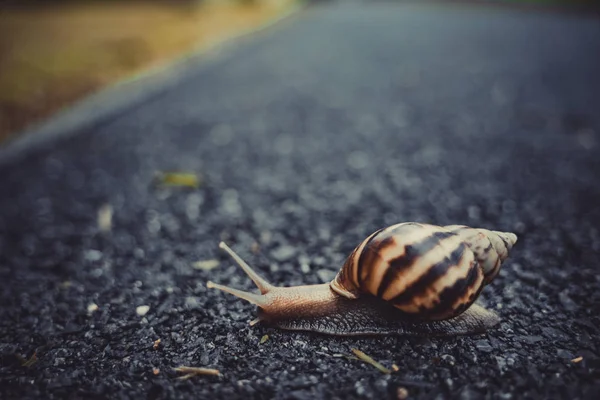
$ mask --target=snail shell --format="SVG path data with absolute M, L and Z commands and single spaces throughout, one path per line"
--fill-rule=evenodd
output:
M 374 232 L 355 248 L 332 283 L 331 288 L 339 294 L 348 298 L 357 298 L 362 294 L 369 294 L 390 303 L 408 316 L 416 319 L 439 320 L 454 317 L 466 310 L 475 300 L 484 286 L 494 278 L 512 246 L 516 241 L 516 235 L 457 225 L 443 227 L 409 222 L 399 224 Z
M 219 289 L 251 302 L 259 307 L 259 318 L 255 321 L 262 321 L 284 329 L 310 331 L 339 335 L 386 334 L 415 335 L 450 335 L 482 332 L 500 322 L 494 313 L 474 304 L 484 286 L 492 281 L 517 239 L 515 234 L 453 225 L 444 227 L 410 222 L 395 225 L 376 231 L 359 244 L 350 255 L 333 281 L 327 284 L 287 287 L 275 287 L 261 277 L 224 243 L 219 245 L 230 254 L 260 289 L 260 295 L 209 282 L 207 287 Z

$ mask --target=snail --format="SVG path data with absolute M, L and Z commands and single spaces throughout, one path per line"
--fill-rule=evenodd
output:
M 409 222 L 393 225 L 374 232 L 359 244 L 349 256 L 331 283 L 290 287 L 275 287 L 259 275 L 222 241 L 219 246 L 236 261 L 260 290 L 261 294 L 250 293 L 207 281 L 207 288 L 215 288 L 234 295 L 258 306 L 258 318 L 250 323 L 263 322 L 282 329 L 308 331 L 334 335 L 427 335 L 436 336 L 481 333 L 498 324 L 500 319 L 496 314 L 474 303 L 484 286 L 493 280 L 517 239 L 515 234 L 457 225 L 443 226 Z

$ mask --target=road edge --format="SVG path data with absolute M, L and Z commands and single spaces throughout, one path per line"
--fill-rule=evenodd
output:
M 200 46 L 158 65 L 111 84 L 95 92 L 76 101 L 71 105 L 59 110 L 47 119 L 24 129 L 0 146 L 0 169 L 17 161 L 54 142 L 85 132 L 84 128 L 101 122 L 116 114 L 121 110 L 134 107 L 153 95 L 177 84 L 198 71 L 226 58 L 235 49 L 258 36 L 269 32 L 297 15 L 309 6 L 308 2 L 298 1 L 282 14 L 258 26 L 231 35 L 208 45 Z

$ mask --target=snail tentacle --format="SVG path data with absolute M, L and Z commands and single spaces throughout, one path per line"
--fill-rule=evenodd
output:
M 258 306 L 264 305 L 266 300 L 264 296 L 244 291 L 215 283 L 211 281 L 207 281 L 207 288 L 212 289 L 217 289 L 233 295 L 237 297 L 247 301 Z
M 224 242 L 220 242 L 219 247 L 227 252 L 238 264 L 244 271 L 248 276 L 256 285 L 263 295 L 273 289 L 274 286 L 270 284 L 267 280 L 263 278 L 257 273 L 238 255 Z
M 268 305 L 269 300 L 265 295 L 273 290 L 274 286 L 263 278 L 255 271 L 238 255 L 228 246 L 224 242 L 220 242 L 219 247 L 227 252 L 232 257 L 259 289 L 261 293 L 260 295 L 253 293 L 244 291 L 215 283 L 211 281 L 207 281 L 207 287 L 217 289 L 233 295 L 260 307 L 264 307 Z
M 291 315 L 300 317 L 309 318 L 329 313 L 336 297 L 337 297 L 327 284 L 286 287 L 279 287 L 272 285 L 260 276 L 229 247 L 221 241 L 219 247 L 225 250 L 240 266 L 259 288 L 261 295 L 232 288 L 209 281 L 207 283 L 207 287 L 221 290 L 247 301 L 259 307 L 259 315 L 257 319 L 252 321 L 252 325 L 262 321 L 268 321 L 275 325 L 279 321 L 288 319 Z

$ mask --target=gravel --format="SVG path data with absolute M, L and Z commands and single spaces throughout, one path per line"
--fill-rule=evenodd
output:
M 545 398 L 594 399 L 600 392 L 600 274 L 600 188 L 599 183 L 600 105 L 600 24 L 592 17 L 465 6 L 337 3 L 316 7 L 236 49 L 230 58 L 214 63 L 129 111 L 81 127 L 77 135 L 63 138 L 1 168 L 0 181 L 0 398 L 277 398 L 281 399 L 346 398 Z M 205 286 L 207 279 L 247 290 L 253 285 L 216 246 L 223 239 L 272 282 L 283 285 L 314 284 L 332 276 L 355 245 L 375 229 L 401 221 L 464 224 L 516 232 L 520 239 L 497 279 L 483 292 L 480 302 L 497 311 L 502 325 L 482 336 L 447 338 L 341 338 L 286 332 L 247 323 L 257 315 L 253 306 Z M 153 184 L 156 171 L 184 171 L 203 175 L 200 188 L 157 187 Z M 217 368 L 222 375 L 178 380 L 174 366 Z M 372 366 L 347 357 L 355 347 L 390 369 L 396 363 L 398 371 L 386 376 Z M 196 261 L 218 259 L 219 267 L 209 270 L 193 268 Z

